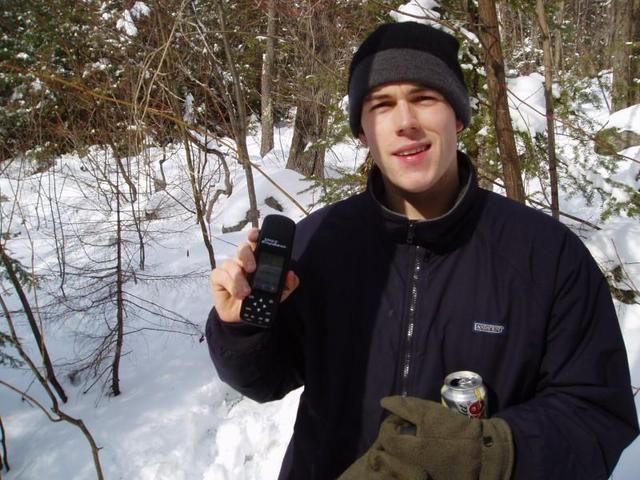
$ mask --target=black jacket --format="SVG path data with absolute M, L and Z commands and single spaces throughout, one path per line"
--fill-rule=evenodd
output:
M 377 199 L 383 190 L 379 172 L 374 172 L 367 192 L 317 211 L 299 223 L 294 250 L 295 270 L 302 283 L 283 305 L 276 325 L 271 331 L 245 325 L 222 324 L 213 309 L 206 326 L 209 349 L 221 379 L 258 402 L 278 399 L 294 388 L 304 385 L 293 435 L 282 466 L 281 479 L 328 479 L 335 478 L 371 446 L 384 415 L 378 401 L 389 394 L 404 394 L 439 401 L 442 382 L 447 373 L 469 369 L 482 375 L 489 393 L 489 414 L 503 417 L 512 428 L 516 450 L 515 479 L 607 479 L 624 448 L 637 436 L 638 428 L 625 349 L 607 283 L 584 245 L 568 228 L 544 214 L 479 188 L 467 158 L 460 155 L 461 171 L 466 171 L 467 186 L 453 209 L 440 219 L 413 222 L 384 208 Z

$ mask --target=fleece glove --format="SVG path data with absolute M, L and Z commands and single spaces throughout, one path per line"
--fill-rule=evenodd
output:
M 514 451 L 511 431 L 506 421 L 496 418 L 480 420 L 461 415 L 432 401 L 409 397 L 394 396 L 384 398 L 380 404 L 391 413 L 382 423 L 378 437 L 370 449 L 340 476 L 340 480 L 379 479 L 428 480 L 508 480 L 511 475 L 514 458 Z

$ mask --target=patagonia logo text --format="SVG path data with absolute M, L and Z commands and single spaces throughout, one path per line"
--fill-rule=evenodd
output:
M 473 331 L 477 333 L 482 333 L 489 334 L 500 335 L 504 334 L 506 328 L 505 325 L 484 323 L 478 322 L 473 322 Z

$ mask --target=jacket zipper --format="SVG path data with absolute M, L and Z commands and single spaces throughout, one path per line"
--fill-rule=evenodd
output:
M 418 283 L 422 267 L 422 260 L 421 260 L 423 248 L 415 245 L 415 253 L 410 286 L 410 294 L 408 315 L 404 339 L 405 339 L 405 344 L 401 374 L 401 393 L 403 397 L 408 395 L 409 374 L 411 370 L 412 352 L 412 342 L 415 326 L 415 317 L 417 305 L 418 289 Z M 407 239 L 408 245 L 413 245 L 414 238 L 415 222 L 410 222 L 408 228 Z

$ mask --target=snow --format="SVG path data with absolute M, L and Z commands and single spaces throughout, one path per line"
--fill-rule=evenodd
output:
M 134 22 L 134 19 L 140 19 L 141 17 L 150 15 L 150 8 L 143 2 L 138 1 L 128 10 L 124 10 L 120 19 L 116 23 L 116 28 L 125 32 L 128 36 L 133 37 L 137 36 L 138 30 Z
M 130 11 L 133 18 L 139 18 L 142 16 L 149 16 L 150 14 L 150 9 L 144 2 L 136 1 Z
M 166 151 L 151 147 L 140 156 L 156 178 L 160 174 L 159 160 L 165 156 L 166 190 L 139 189 L 140 209 L 160 215 L 148 224 L 151 238 L 147 245 L 145 274 L 167 279 L 126 284 L 128 292 L 156 305 L 150 308 L 154 313 L 128 317 L 128 330 L 148 329 L 126 335 L 121 370 L 121 396 L 104 395 L 99 385 L 85 393 L 90 378 L 71 382 L 69 364 L 87 348 L 71 331 L 88 332 L 105 321 L 101 315 L 82 319 L 73 315 L 45 324 L 45 336 L 70 401 L 61 408 L 70 415 L 83 419 L 101 448 L 100 456 L 106 479 L 165 480 L 275 480 L 292 430 L 300 389 L 279 401 L 261 405 L 239 395 L 219 380 L 208 356 L 206 342 L 199 342 L 212 301 L 208 285 L 209 260 L 194 218 L 179 205 L 189 203 L 190 192 L 183 148 L 170 145 Z M 19 200 L 21 208 L 12 212 L 13 201 L 1 201 L 3 229 L 18 235 L 6 243 L 10 252 L 40 273 L 57 271 L 56 250 L 52 235 L 55 228 L 46 199 L 51 194 L 61 199 L 61 217 L 81 233 L 94 233 L 96 244 L 114 235 L 107 227 L 114 214 L 101 211 L 97 186 L 87 171 L 93 158 L 99 165 L 108 163 L 111 154 L 96 146 L 83 157 L 68 155 L 58 158 L 53 171 L 28 176 L 21 162 L 15 162 L 0 176 L 0 197 Z M 41 411 L 0 385 L 0 400 L 11 468 L 5 479 L 81 480 L 95 478 L 90 449 L 80 430 L 65 423 L 51 423 Z M 281 190 L 287 191 L 307 210 L 313 209 L 319 195 L 300 175 L 284 168 L 292 135 L 290 127 L 276 130 L 275 149 L 262 159 L 259 153 L 259 137 L 248 137 L 249 157 L 266 173 L 253 172 L 261 215 L 277 212 L 266 201 L 273 197 L 289 217 L 300 220 L 305 214 Z M 600 265 L 611 266 L 622 262 L 631 280 L 640 287 L 640 228 L 636 219 L 619 216 L 610 218 L 598 232 L 581 234 Z M 222 234 L 222 228 L 235 225 L 246 217 L 248 206 L 244 176 L 228 142 L 209 144 L 226 154 L 235 190 L 229 198 L 222 197 L 211 213 L 213 246 L 218 264 L 235 255 L 237 246 L 246 239 L 247 224 L 242 231 Z M 640 306 L 616 303 L 630 362 L 633 385 L 640 385 Z M 355 169 L 363 161 L 366 151 L 350 140 L 327 152 L 327 172 L 333 176 L 337 168 Z M 540 77 L 532 75 L 515 79 L 509 84 L 515 95 L 545 111 Z M 27 391 L 47 406 L 50 402 L 26 370 L 1 367 L 0 378 Z M 634 480 L 640 468 L 640 440 L 636 440 L 625 452 L 612 478 L 616 480 Z M 621 162 L 614 178 L 637 188 L 637 162 Z M 598 218 L 598 208 L 577 200 L 562 199 L 563 206 L 585 218 Z M 70 233 L 66 239 L 68 260 L 78 263 L 101 252 L 97 247 L 81 251 L 72 250 L 74 239 Z M 612 125 L 636 125 L 638 105 L 607 118 Z M 536 131 L 542 127 L 536 114 L 520 104 L 525 126 Z M 37 300 L 45 305 L 49 293 L 44 284 Z M 18 325 L 25 343 L 31 339 L 23 321 Z M 623 153 L 639 159 L 640 147 L 632 147 Z M 16 308 L 16 297 L 5 297 Z M 35 356 L 36 351 L 31 341 L 29 351 Z M 640 408 L 640 394 L 635 403 Z
M 615 218 L 603 226 L 601 230 L 590 236 L 585 242 L 597 262 L 609 270 L 618 265 L 622 264 L 626 273 L 634 284 L 636 288 L 640 288 L 640 244 L 637 240 L 640 236 L 640 226 L 636 219 L 624 218 Z M 640 375 L 640 305 L 628 305 L 616 303 L 619 321 L 625 334 L 625 341 L 629 362 L 632 367 L 632 380 L 634 385 L 638 386 Z M 619 282 L 618 287 L 623 288 L 630 288 L 623 282 Z M 640 444 L 638 449 L 640 453 Z
M 444 31 L 455 36 L 463 36 L 468 41 L 478 44 L 480 43 L 478 37 L 472 32 L 462 27 L 460 27 L 455 31 L 440 22 L 441 14 L 434 9 L 441 7 L 439 1 L 435 0 L 410 0 L 409 2 L 390 12 L 392 19 L 397 22 L 413 22 L 422 23 Z M 462 69 L 477 68 L 469 65 L 462 65 Z
M 194 98 L 192 94 L 188 93 L 185 99 L 184 105 L 183 118 L 184 122 L 190 123 L 194 121 Z
M 509 108 L 513 126 L 515 130 L 527 132 L 533 136 L 539 132 L 546 132 L 546 105 L 544 93 L 544 77 L 536 72 L 529 75 L 507 79 Z
M 390 16 L 397 22 L 407 22 L 411 21 L 415 22 L 428 24 L 434 26 L 438 26 L 432 19 L 440 19 L 440 14 L 432 9 L 440 7 L 439 2 L 435 0 L 412 0 L 407 3 L 397 8 L 397 10 L 390 12 Z
M 44 85 L 44 83 L 39 79 L 35 79 L 30 85 L 32 91 L 35 92 L 39 92 L 43 89 Z
M 635 105 L 615 112 L 608 116 L 604 122 L 604 127 L 609 128 L 616 128 L 625 131 L 631 131 L 640 134 L 640 105 Z
M 116 28 L 125 32 L 128 36 L 133 37 L 137 36 L 138 30 L 133 21 L 133 19 L 130 10 L 125 10 L 122 15 L 122 18 L 118 19 L 116 23 Z

